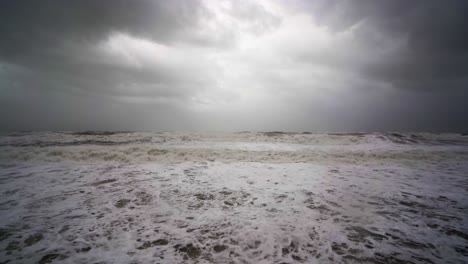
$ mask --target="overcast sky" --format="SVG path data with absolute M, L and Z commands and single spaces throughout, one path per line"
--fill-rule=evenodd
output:
M 220 1 L 90 0 L 74 1 L 52 0 L 5 0 L 0 3 L 0 130 L 273 130 L 327 132 L 368 131 L 468 131 L 468 1 L 442 0 L 341 1 L 323 0 Z

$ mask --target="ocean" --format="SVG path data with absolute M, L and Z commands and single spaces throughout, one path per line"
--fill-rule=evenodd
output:
M 205 133 L 173 132 L 24 132 L 0 134 L 0 263 L 468 263 L 468 136 L 459 134 L 401 133 L 373 133 L 327 134 L 272 132 Z

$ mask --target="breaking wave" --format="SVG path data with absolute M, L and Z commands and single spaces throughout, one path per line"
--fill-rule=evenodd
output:
M 444 158 L 466 160 L 468 153 L 468 137 L 457 134 L 402 134 L 398 133 L 374 134 L 353 133 L 343 134 L 324 134 L 276 132 L 208 133 L 186 133 L 174 132 L 156 133 L 134 132 L 46 132 L 38 133 L 28 132 L 0 135 L 0 161 L 4 164 L 29 161 L 36 162 L 55 162 L 65 160 L 79 162 L 115 161 L 122 162 L 146 162 L 150 161 L 173 162 L 188 160 L 250 161 L 259 162 L 288 162 L 337 161 L 351 163 L 385 160 L 427 160 Z

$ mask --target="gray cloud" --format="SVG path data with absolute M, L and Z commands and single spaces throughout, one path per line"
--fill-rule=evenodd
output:
M 192 28 L 196 22 L 197 16 L 202 15 L 208 15 L 201 7 L 198 1 L 151 1 L 147 0 L 129 1 L 124 0 L 108 1 L 94 1 L 90 0 L 78 1 L 65 1 L 48 0 L 44 1 L 3 1 L 1 10 L 2 22 L 0 29 L 4 38 L 9 41 L 2 42 L 2 48 L 11 48 L 13 52 L 16 45 L 24 45 L 29 48 L 25 51 L 32 51 L 38 41 L 54 46 L 64 40 L 71 41 L 91 41 L 102 38 L 106 34 L 113 31 L 124 32 L 129 32 L 140 35 L 156 37 L 160 42 L 169 42 L 175 39 L 180 32 Z
M 460 0 L 439 1 L 435 0 L 407 1 L 402 0 L 390 1 L 365 1 L 314 1 L 306 3 L 305 7 L 311 12 L 318 11 L 318 22 L 336 31 L 344 31 L 361 22 L 371 25 L 373 29 L 363 33 L 362 40 L 371 42 L 375 35 L 385 35 L 384 41 L 392 41 L 392 39 L 402 39 L 404 44 L 388 56 L 364 66 L 364 70 L 370 78 L 376 78 L 393 83 L 398 88 L 435 89 L 444 89 L 468 85 L 467 81 L 468 73 L 468 21 L 465 17 L 468 10 L 468 2 Z
M 246 1 L 155 1 L 151 0 L 75 1 L 1 1 L 0 6 L 0 115 L 3 129 L 106 129 L 143 130 L 192 129 L 352 131 L 393 130 L 467 130 L 468 112 L 462 99 L 468 97 L 468 20 L 463 17 L 468 11 L 468 3 L 462 0 L 436 1 L 349 1 L 299 1 L 274 0 L 258 2 Z
M 140 36 L 151 37 L 161 43 L 168 43 L 191 37 L 182 33 L 186 31 L 190 32 L 196 23 L 200 13 L 207 14 L 196 1 L 160 1 L 92 1 L 52 1 L 3 1 L 0 8 L 0 16 L 2 20 L 0 27 L 0 34 L 3 40 L 0 44 L 0 59 L 8 63 L 19 65 L 33 71 L 19 80 L 29 86 L 34 85 L 30 82 L 48 82 L 53 79 L 58 83 L 64 84 L 86 90 L 118 92 L 110 88 L 122 83 L 131 83 L 137 80 L 143 84 L 150 83 L 154 84 L 163 83 L 171 85 L 180 81 L 180 76 L 175 78 L 175 74 L 166 69 L 132 68 L 112 63 L 92 47 L 116 32 L 126 32 Z M 163 89 L 162 96 L 172 92 Z

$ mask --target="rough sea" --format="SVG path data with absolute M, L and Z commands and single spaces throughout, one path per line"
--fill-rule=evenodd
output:
M 457 134 L 401 133 L 341 134 L 286 133 L 282 132 L 196 133 L 168 132 L 160 133 L 126 132 L 20 132 L 0 134 L 0 263 L 468 263 L 468 136 Z

